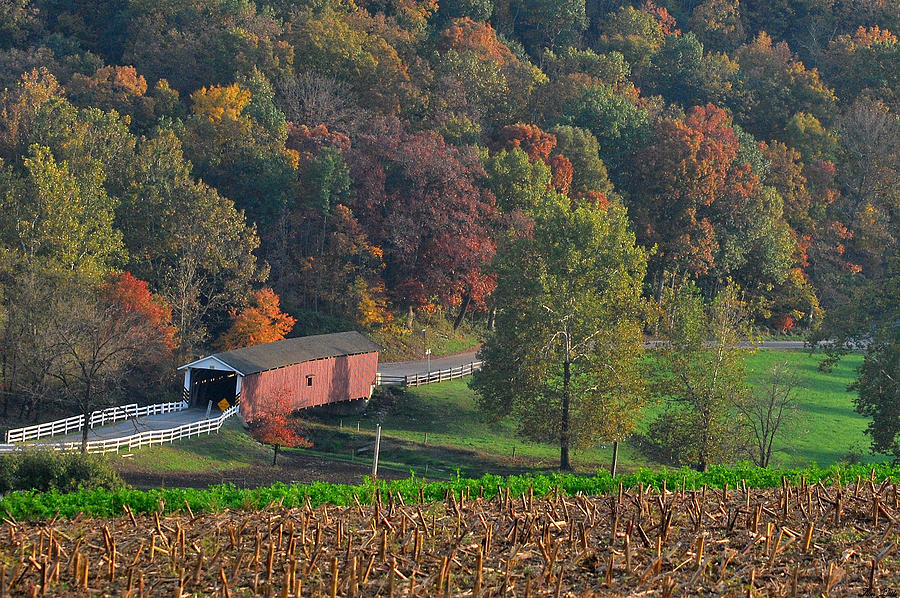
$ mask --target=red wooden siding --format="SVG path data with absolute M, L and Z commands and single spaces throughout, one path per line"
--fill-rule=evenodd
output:
M 249 375 L 243 378 L 241 397 L 241 412 L 245 419 L 252 420 L 261 403 L 267 395 L 284 392 L 289 398 L 293 409 L 300 409 L 335 402 L 364 398 L 369 399 L 371 388 L 375 383 L 378 358 L 378 353 L 369 353 L 316 360 Z M 313 376 L 312 386 L 307 386 L 307 378 Z

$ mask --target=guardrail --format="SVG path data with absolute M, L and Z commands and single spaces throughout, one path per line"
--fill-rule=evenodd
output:
M 159 444 L 170 443 L 176 440 L 207 434 L 217 433 L 227 419 L 239 411 L 239 404 L 236 403 L 217 417 L 184 424 L 175 428 L 146 431 L 123 437 L 91 441 L 87 442 L 87 453 L 104 453 L 117 452 L 123 448 L 132 449 Z M 81 441 L 63 443 L 44 445 L 48 448 L 66 451 L 81 449 Z
M 92 412 L 89 419 L 89 429 L 95 427 L 139 417 L 180 411 L 188 408 L 188 404 L 184 401 L 154 404 L 139 407 L 136 403 L 109 408 Z M 83 430 L 84 414 L 63 419 L 10 430 L 6 432 L 6 444 L 21 443 Z
M 450 380 L 470 375 L 476 371 L 480 370 L 483 364 L 481 360 L 457 367 L 403 376 L 395 376 L 376 374 L 376 385 L 391 385 L 416 386 Z

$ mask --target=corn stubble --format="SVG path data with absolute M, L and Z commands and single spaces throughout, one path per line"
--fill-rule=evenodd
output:
M 444 502 L 405 504 L 399 494 L 377 499 L 372 506 L 283 508 L 276 503 L 261 511 L 232 511 L 194 516 L 187 505 L 182 515 L 137 517 L 128 510 L 118 519 L 80 519 L 27 523 L 4 519 L 0 534 L 0 596 L 125 596 L 129 597 L 236 596 L 298 597 L 493 596 L 779 596 L 875 594 L 900 585 L 900 556 L 895 548 L 900 530 L 897 484 L 860 479 L 850 484 L 782 484 L 781 489 L 755 490 L 747 488 L 655 491 L 641 487 L 604 497 L 511 495 L 507 489 L 490 498 L 448 494 Z

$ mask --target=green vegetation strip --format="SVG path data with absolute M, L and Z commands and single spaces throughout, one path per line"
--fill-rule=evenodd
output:
M 504 477 L 488 475 L 476 479 L 458 478 L 451 481 L 429 482 L 421 478 L 411 477 L 404 480 L 374 483 L 370 478 L 358 486 L 324 483 L 286 485 L 280 483 L 254 489 L 240 489 L 230 485 L 213 486 L 206 490 L 186 489 L 157 489 L 145 491 L 126 489 L 111 491 L 101 489 L 64 493 L 14 492 L 0 500 L 0 511 L 17 520 L 47 519 L 59 516 L 72 518 L 80 514 L 92 517 L 122 516 L 126 505 L 135 513 L 172 513 L 190 508 L 193 512 L 215 512 L 227 509 L 261 509 L 275 503 L 288 507 L 303 506 L 308 498 L 312 505 L 329 504 L 343 506 L 354 504 L 354 496 L 362 503 L 371 503 L 377 486 L 384 500 L 399 493 L 405 501 L 415 502 L 422 494 L 426 501 L 443 500 L 449 491 L 459 494 L 468 488 L 471 494 L 492 498 L 501 489 L 509 488 L 515 497 L 532 488 L 536 495 L 545 496 L 558 488 L 568 494 L 602 495 L 617 490 L 619 482 L 627 489 L 641 484 L 659 490 L 665 484 L 671 490 L 683 487 L 690 490 L 706 486 L 720 488 L 727 484 L 732 488 L 739 487 L 743 479 L 750 488 L 780 487 L 783 477 L 796 484 L 803 478 L 809 483 L 822 482 L 826 484 L 873 476 L 876 483 L 890 478 L 893 482 L 900 480 L 900 466 L 860 464 L 787 470 L 765 469 L 753 467 L 713 467 L 707 474 L 690 470 L 646 471 L 614 478 L 605 472 L 590 478 L 568 474 L 534 475 Z

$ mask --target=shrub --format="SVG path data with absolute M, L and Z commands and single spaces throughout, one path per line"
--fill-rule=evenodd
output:
M 120 489 L 126 486 L 124 482 L 104 456 L 76 453 L 65 453 L 62 459 L 63 463 L 61 474 L 56 481 L 56 488 L 65 492 L 76 491 L 79 487 L 92 488 Z
M 387 415 L 393 412 L 403 401 L 405 397 L 405 387 L 401 386 L 377 386 L 373 392 L 366 410 L 369 413 L 375 414 L 380 422 Z
M 61 455 L 52 450 L 28 450 L 19 454 L 15 466 L 14 482 L 16 490 L 32 489 L 46 491 L 56 487 L 55 483 L 62 475 L 62 462 Z
M 105 458 L 97 455 L 74 453 L 62 453 L 52 450 L 31 449 L 16 454 L 3 456 L 0 460 L 0 494 L 16 490 L 28 490 L 73 492 L 80 488 L 89 489 L 97 488 L 116 489 L 124 487 L 124 483 Z
M 15 489 L 15 468 L 14 470 L 15 458 L 11 455 L 0 455 L 0 495 L 5 494 Z

